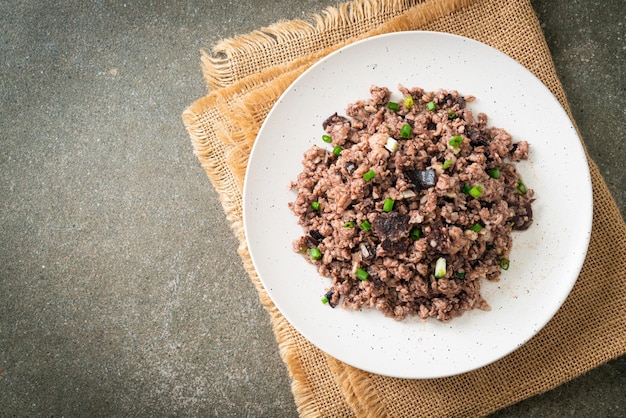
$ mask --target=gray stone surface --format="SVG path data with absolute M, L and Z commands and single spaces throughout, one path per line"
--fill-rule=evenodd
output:
M 207 92 L 200 72 L 199 51 L 221 39 L 281 20 L 305 16 L 335 2 L 318 0 L 143 2 L 0 1 L 0 314 L 0 416 L 295 416 L 296 412 L 285 367 L 281 361 L 268 320 L 236 253 L 236 244 L 215 193 L 196 159 L 180 117 L 184 108 Z M 580 129 L 591 154 L 602 170 L 621 210 L 626 213 L 624 146 L 625 75 L 624 6 L 622 1 L 535 1 L 535 6 Z M 619 358 L 554 390 L 499 412 L 495 416 L 623 416 L 626 412 L 626 360 Z

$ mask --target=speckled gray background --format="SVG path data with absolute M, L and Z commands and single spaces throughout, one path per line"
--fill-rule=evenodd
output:
M 268 319 L 236 253 L 237 242 L 231 234 L 217 196 L 195 158 L 180 116 L 185 107 L 207 92 L 200 72 L 199 49 L 210 47 L 215 41 L 284 19 L 306 16 L 336 2 L 318 0 L 137 2 L 0 0 L 0 416 L 252 416 L 285 417 L 297 415 L 286 370 L 280 359 Z M 601 169 L 622 212 L 626 214 L 625 127 L 625 16 L 623 0 L 599 1 L 534 1 L 535 7 L 587 148 Z M 548 393 L 496 413 L 500 417 L 624 416 L 626 412 L 626 358 L 617 359 Z

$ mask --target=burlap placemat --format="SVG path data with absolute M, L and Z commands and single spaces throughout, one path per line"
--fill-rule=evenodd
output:
M 323 353 L 298 334 L 277 310 L 260 283 L 250 259 L 243 231 L 241 199 L 244 174 L 250 151 L 263 120 L 279 96 L 298 75 L 323 56 L 358 39 L 387 32 L 409 30 L 432 30 L 467 36 L 497 48 L 523 64 L 546 84 L 569 113 L 569 107 L 556 73 L 544 38 L 529 0 L 358 0 L 329 9 L 308 21 L 282 22 L 265 29 L 218 43 L 212 53 L 204 53 L 202 59 L 203 70 L 210 93 L 190 106 L 182 116 L 192 140 L 194 151 L 218 193 L 233 230 L 240 242 L 239 253 L 264 306 L 269 312 L 281 355 L 290 373 L 293 394 L 300 414 L 304 416 L 473 416 L 484 415 L 555 387 L 603 363 L 626 353 L 626 267 L 614 257 L 626 253 L 626 226 L 595 163 L 589 159 L 594 193 L 593 229 L 588 254 L 579 278 L 571 294 L 554 318 L 530 342 L 498 362 L 469 373 L 443 379 L 411 380 L 395 379 L 364 372 L 344 364 Z

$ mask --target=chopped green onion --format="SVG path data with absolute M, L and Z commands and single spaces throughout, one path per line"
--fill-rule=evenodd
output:
M 504 270 L 508 270 L 510 266 L 510 260 L 506 258 L 502 258 L 499 263 L 500 267 Z
M 442 167 L 443 169 L 447 169 L 448 168 L 452 165 L 452 161 L 451 160 L 447 160 L 443 163 Z
M 446 260 L 444 257 L 440 257 L 436 262 L 434 276 L 438 279 L 444 277 L 446 273 Z
M 468 192 L 472 197 L 477 198 L 481 197 L 482 196 L 483 188 L 484 187 L 478 186 L 473 186 Z
M 519 193 L 523 195 L 527 193 L 527 189 L 525 185 L 520 178 L 519 180 L 518 178 L 517 190 Z
M 375 171 L 372 169 L 371 169 L 363 175 L 363 177 L 365 181 L 369 181 L 373 179 L 376 175 Z
M 322 256 L 322 254 L 318 247 L 314 247 L 309 250 L 309 254 L 312 260 L 319 260 Z
M 367 221 L 364 221 L 360 224 L 360 228 L 365 231 L 370 231 L 371 229 L 371 223 L 366 220 Z
M 395 202 L 394 200 L 390 198 L 386 198 L 383 205 L 383 211 L 387 212 L 391 212 L 393 209 Z
M 320 203 L 318 201 L 314 201 L 312 202 L 311 203 L 311 208 L 316 211 L 320 209 Z
M 325 296 L 321 299 L 321 301 L 323 304 L 327 304 L 329 303 L 329 299 Z
M 393 152 L 397 150 L 398 145 L 398 141 L 391 137 L 388 137 L 387 142 L 386 140 L 385 148 L 391 152 Z
M 406 109 L 410 109 L 412 108 L 414 104 L 413 97 L 409 95 L 404 97 L 404 105 Z
M 471 188 L 468 184 L 464 184 L 461 189 L 461 192 L 465 194 L 468 194 Z
M 324 134 L 326 135 L 322 135 L 322 140 L 327 143 L 331 143 L 333 139 L 332 138 L 331 136 Z
M 476 223 L 469 229 L 472 231 L 476 232 L 480 232 L 483 228 L 483 227 L 480 223 Z
M 422 233 L 421 229 L 417 227 L 414 227 L 410 232 L 410 238 L 414 239 L 412 240 L 417 240 L 421 237 Z
M 453 119 L 457 117 L 458 116 L 456 112 L 454 110 L 450 109 L 449 111 L 448 109 L 448 115 L 449 119 Z
M 466 274 L 466 272 L 457 272 L 456 271 L 455 276 L 460 279 L 464 279 Z
M 412 132 L 412 128 L 411 125 L 407 124 L 404 124 L 401 129 L 400 135 L 403 139 L 407 139 L 410 138 Z
M 364 281 L 368 279 L 369 275 L 369 273 L 361 268 L 357 268 L 355 272 L 355 275 L 359 280 Z
M 496 247 L 492 244 L 487 244 L 486 247 L 487 250 L 494 250 L 495 248 Z
M 431 101 L 427 103 L 427 109 L 430 111 L 435 111 L 436 109 L 436 105 L 434 101 Z
M 463 143 L 463 139 L 461 136 L 457 135 L 451 138 L 449 142 L 449 145 L 453 147 L 458 147 Z
M 355 224 L 354 222 L 350 221 L 346 222 L 345 222 L 343 226 L 346 228 L 354 228 Z
M 487 170 L 488 175 L 492 178 L 497 179 L 500 177 L 500 172 L 498 168 L 494 168 Z
M 339 145 L 335 146 L 333 150 L 333 154 L 337 156 L 341 156 L 340 155 L 343 150 L 344 149 L 340 146 Z
M 387 107 L 391 110 L 395 111 L 399 110 L 399 104 L 395 102 L 390 102 L 392 101 L 388 102 Z

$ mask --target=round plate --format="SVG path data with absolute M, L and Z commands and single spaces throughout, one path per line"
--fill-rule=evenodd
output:
M 454 35 L 430 32 L 400 32 L 370 38 L 350 45 L 322 59 L 299 77 L 277 101 L 261 129 L 251 153 L 243 194 L 243 214 L 246 236 L 252 260 L 266 290 L 281 313 L 302 335 L 323 351 L 348 364 L 366 371 L 401 378 L 434 378 L 459 374 L 490 364 L 523 345 L 549 321 L 567 297 L 577 278 L 586 254 L 591 231 L 592 209 L 591 182 L 586 157 L 575 129 L 563 108 L 547 88 L 523 66 L 499 51 L 476 41 Z M 368 98 L 371 85 L 387 86 L 400 98 L 398 84 L 432 90 L 442 88 L 477 97 L 468 107 L 475 113 L 486 112 L 489 125 L 504 128 L 517 140 L 527 140 L 530 145 L 530 159 L 517 164 L 517 168 L 528 187 L 535 189 L 534 223 L 526 232 L 514 233 L 510 269 L 503 272 L 500 282 L 482 281 L 482 292 L 492 311 L 473 310 L 448 322 L 412 318 L 396 321 L 375 310 L 354 311 L 338 307 L 334 309 L 320 302 L 331 279 L 319 276 L 314 267 L 292 251 L 292 243 L 303 233 L 288 205 L 296 196 L 287 186 L 302 170 L 302 154 L 314 144 L 324 146 L 322 122 L 333 113 L 345 114 L 346 105 L 357 100 Z

